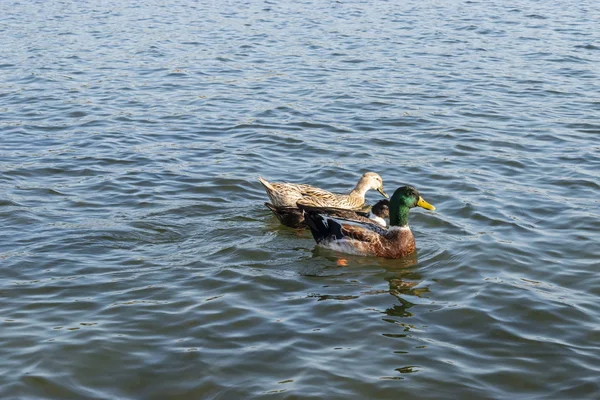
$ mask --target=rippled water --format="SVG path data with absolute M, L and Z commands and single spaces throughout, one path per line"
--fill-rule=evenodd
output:
M 67 2 L 0 2 L 0 180 L 0 358 L 0 398 L 141 398 L 401 398 L 598 398 L 600 394 L 600 198 L 600 4 L 590 0 L 574 3 L 521 0 L 516 2 L 433 1 Z M 416 186 L 437 211 L 413 210 L 410 218 L 419 251 L 405 261 L 349 256 L 316 248 L 309 233 L 282 227 L 263 205 L 267 198 L 256 177 L 311 183 L 336 191 L 350 190 L 364 170 L 381 173 L 388 193 L 407 182 Z M 379 199 L 376 192 L 368 193 L 370 203 Z

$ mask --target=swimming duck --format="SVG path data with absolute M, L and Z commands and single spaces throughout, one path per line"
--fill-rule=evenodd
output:
M 362 207 L 365 201 L 364 196 L 368 190 L 374 189 L 380 192 L 386 198 L 390 198 L 383 190 L 382 178 L 377 173 L 371 172 L 365 172 L 353 190 L 348 194 L 337 194 L 312 186 L 305 184 L 298 184 L 282 182 L 275 183 L 267 181 L 260 177 L 259 180 L 264 186 L 273 206 L 278 207 L 297 207 L 297 203 L 301 202 L 303 205 L 315 207 L 332 207 L 346 209 L 356 210 Z
M 387 225 L 385 218 L 389 218 L 389 200 L 385 199 L 379 201 L 368 210 L 363 212 L 336 208 L 317 208 L 314 210 L 326 210 L 328 214 L 339 218 L 364 222 L 376 223 L 384 227 Z M 304 211 L 296 207 L 277 207 L 267 202 L 265 205 L 270 209 L 283 225 L 294 228 L 302 228 L 307 226 L 304 220 Z M 302 206 L 306 210 L 314 209 L 309 206 Z
M 318 244 L 331 249 L 351 254 L 368 255 L 389 258 L 400 258 L 410 254 L 416 249 L 415 240 L 408 224 L 408 215 L 410 209 L 418 206 L 430 210 L 435 210 L 434 206 L 425 201 L 413 186 L 404 186 L 397 189 L 391 198 L 389 207 L 390 219 L 390 228 L 386 229 L 375 223 L 361 222 L 339 218 L 328 213 L 325 209 L 299 207 L 304 210 L 305 220 Z
M 375 222 L 384 227 L 387 227 L 387 223 L 385 219 L 389 219 L 390 214 L 389 213 L 389 207 L 390 201 L 387 199 L 383 199 L 374 204 L 371 208 L 366 217 L 375 221 Z

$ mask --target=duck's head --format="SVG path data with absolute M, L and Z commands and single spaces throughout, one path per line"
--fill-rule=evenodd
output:
M 357 185 L 357 189 L 369 190 L 371 189 L 376 190 L 380 193 L 386 198 L 390 198 L 385 192 L 383 186 L 383 181 L 380 175 L 374 172 L 365 172 L 362 176 L 358 184 Z
M 411 186 L 404 186 L 397 189 L 390 200 L 390 225 L 399 226 L 403 226 L 408 224 L 408 212 L 410 209 L 418 206 L 430 210 L 435 210 L 434 206 L 430 204 L 422 198 L 417 189 Z
M 371 212 L 375 215 L 381 218 L 389 218 L 390 213 L 389 211 L 389 207 L 390 201 L 386 199 L 383 199 L 374 204 L 371 209 Z

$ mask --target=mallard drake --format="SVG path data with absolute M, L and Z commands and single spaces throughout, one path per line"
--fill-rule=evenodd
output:
M 384 218 L 389 218 L 389 200 L 385 199 L 379 201 L 371 207 L 370 211 L 363 212 L 336 208 L 315 208 L 315 210 L 326 210 L 329 215 L 348 220 L 355 220 L 363 222 L 374 222 L 385 227 L 387 224 Z M 267 202 L 265 204 L 279 220 L 283 225 L 294 228 L 302 228 L 307 226 L 304 221 L 304 211 L 296 207 L 277 207 Z M 304 209 L 309 210 L 314 209 L 309 206 L 303 206 Z
M 425 201 L 413 186 L 404 186 L 397 189 L 390 200 L 389 210 L 390 216 L 390 228 L 386 229 L 377 224 L 344 219 L 328 213 L 326 208 L 307 208 L 300 205 L 304 212 L 305 220 L 310 229 L 317 244 L 342 252 L 361 255 L 371 255 L 388 258 L 400 258 L 410 254 L 416 249 L 415 240 L 408 224 L 408 215 L 410 209 L 418 206 L 430 210 L 435 210 L 434 206 Z
M 319 207 L 331 207 L 355 210 L 359 209 L 363 206 L 365 201 L 364 196 L 368 190 L 374 189 L 380 192 L 386 198 L 390 198 L 383 190 L 382 178 L 377 173 L 371 172 L 365 172 L 353 190 L 348 194 L 336 194 L 310 185 L 281 182 L 276 183 L 267 181 L 260 177 L 259 180 L 263 185 L 274 207 L 296 207 L 299 202 L 306 206 Z

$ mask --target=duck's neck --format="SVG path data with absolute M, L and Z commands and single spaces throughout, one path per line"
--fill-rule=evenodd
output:
M 370 189 L 369 184 L 367 181 L 361 179 L 357 184 L 350 194 L 351 196 L 358 197 L 364 199 L 365 195 L 369 190 Z
M 397 226 L 401 227 L 404 226 L 408 226 L 408 216 L 410 208 L 408 207 L 399 207 L 395 209 L 390 209 L 390 226 Z

